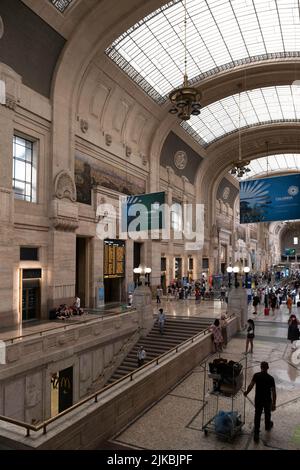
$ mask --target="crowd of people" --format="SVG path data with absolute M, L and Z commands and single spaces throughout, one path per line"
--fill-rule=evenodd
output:
M 57 308 L 52 310 L 50 313 L 50 318 L 64 320 L 68 319 L 75 315 L 80 315 L 84 314 L 84 310 L 81 308 L 80 303 L 80 298 L 76 295 L 73 303 L 70 307 L 66 304 L 60 304 Z

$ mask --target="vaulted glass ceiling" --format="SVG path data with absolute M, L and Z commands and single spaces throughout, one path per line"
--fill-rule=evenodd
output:
M 204 76 L 248 62 L 286 56 L 300 56 L 300 17 L 298 0 L 187 0 L 187 40 L 188 58 L 187 71 L 191 84 Z M 117 39 L 106 52 L 118 65 L 156 101 L 162 103 L 172 89 L 180 86 L 183 82 L 184 64 L 184 11 L 182 0 L 173 0 L 141 21 Z
M 220 138 L 237 130 L 238 129 L 265 123 L 271 123 L 285 121 L 296 121 L 300 119 L 300 87 L 294 86 L 280 86 L 276 87 L 268 87 L 252 90 L 231 96 L 215 102 L 202 109 L 200 116 L 191 116 L 190 120 L 181 124 L 195 139 L 205 146 Z
M 252 170 L 249 172 L 242 178 L 238 178 L 239 180 L 243 180 L 260 176 L 274 176 L 274 172 L 276 173 L 287 171 L 291 171 L 300 172 L 300 154 L 279 154 L 275 155 L 271 155 L 252 160 L 248 166 Z

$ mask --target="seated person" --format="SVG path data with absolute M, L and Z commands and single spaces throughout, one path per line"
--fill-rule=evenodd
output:
M 57 311 L 56 315 L 58 319 L 63 319 L 70 318 L 71 314 L 72 316 L 72 311 L 68 307 L 66 304 L 62 304 L 57 308 Z

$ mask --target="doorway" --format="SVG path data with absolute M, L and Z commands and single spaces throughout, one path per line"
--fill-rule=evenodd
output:
M 122 289 L 123 279 L 121 278 L 106 278 L 104 279 L 105 299 L 105 303 L 116 302 L 120 302 L 122 299 Z
M 80 298 L 81 302 L 81 307 L 87 307 L 88 291 L 87 293 L 88 279 L 88 265 L 87 261 L 88 257 L 87 254 L 88 246 L 87 241 L 88 243 L 88 238 L 82 237 L 76 237 L 76 279 L 75 294 Z
M 73 367 L 69 367 L 51 375 L 51 417 L 55 416 L 65 410 L 72 406 L 73 402 Z
M 40 318 L 40 283 L 39 279 L 23 279 L 22 284 L 22 321 L 35 320 Z

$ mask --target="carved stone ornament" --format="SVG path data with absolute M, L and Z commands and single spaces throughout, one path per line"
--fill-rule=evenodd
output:
M 229 198 L 230 193 L 230 189 L 227 185 L 224 189 L 223 194 L 223 199 L 226 200 Z
M 88 127 L 89 127 L 88 123 L 89 122 L 83 119 L 81 119 L 80 122 L 80 127 L 82 132 L 85 133 L 88 131 Z
M 126 146 L 126 157 L 130 157 L 132 153 L 132 149 L 128 146 Z
M 78 228 L 79 224 L 79 222 L 75 219 L 68 219 L 61 217 L 56 217 L 52 219 L 53 226 L 56 230 L 65 231 L 74 231 Z
M 62 199 L 65 198 L 70 200 L 73 202 L 77 201 L 76 200 L 76 187 L 73 179 L 70 173 L 64 170 L 63 170 L 56 176 L 55 183 L 55 195 L 58 199 Z
M 112 143 L 112 136 L 109 134 L 105 134 L 105 142 L 107 146 L 110 146 Z
M 176 152 L 174 156 L 174 163 L 176 167 L 180 170 L 182 170 L 186 167 L 188 159 L 186 152 L 182 150 L 180 150 Z
M 142 160 L 142 164 L 145 166 L 147 165 L 148 161 L 148 159 L 146 155 L 142 154 L 141 156 Z

